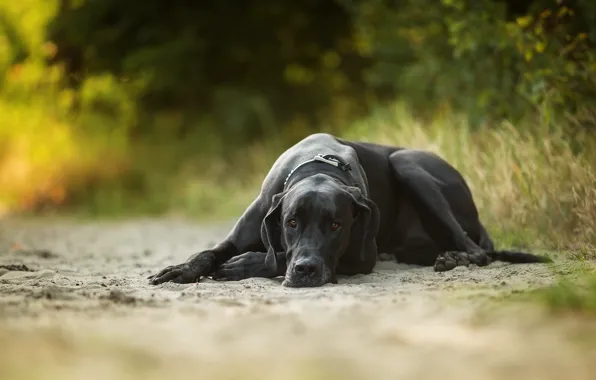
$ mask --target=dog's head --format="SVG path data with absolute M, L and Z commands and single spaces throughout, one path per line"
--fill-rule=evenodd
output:
M 379 213 L 375 204 L 364 196 L 359 188 L 342 185 L 322 173 L 299 181 L 287 191 L 274 195 L 271 206 L 261 226 L 261 234 L 267 248 L 267 265 L 273 269 L 278 268 L 274 252 L 285 252 L 287 260 L 287 269 L 283 285 L 293 287 L 307 287 L 320 286 L 326 283 L 336 283 L 336 267 L 340 257 L 347 252 L 358 255 L 363 262 L 369 254 L 376 254 L 375 239 L 379 226 Z

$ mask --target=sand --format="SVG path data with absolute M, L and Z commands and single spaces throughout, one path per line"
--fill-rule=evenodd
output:
M 519 265 L 495 263 L 483 268 L 459 268 L 442 274 L 429 269 L 382 261 L 371 275 L 340 278 L 339 284 L 307 289 L 282 288 L 280 279 L 250 279 L 238 282 L 218 282 L 207 280 L 197 284 L 175 284 L 149 285 L 145 277 L 166 266 L 182 261 L 192 253 L 212 246 L 226 235 L 232 223 L 199 224 L 177 219 L 136 220 L 91 222 L 0 220 L 0 343 L 3 347 L 0 362 L 0 379 L 135 379 L 140 378 L 249 379 L 557 379 L 594 379 L 596 348 L 586 336 L 595 332 L 585 327 L 590 324 L 573 318 L 556 319 L 545 317 L 540 309 L 525 303 L 511 308 L 497 301 L 502 295 L 551 284 L 557 274 L 572 270 L 569 262 L 560 258 L 554 266 L 541 264 Z

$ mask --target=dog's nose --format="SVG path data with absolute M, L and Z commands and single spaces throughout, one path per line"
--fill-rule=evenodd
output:
M 303 258 L 296 262 L 294 269 L 296 273 L 302 276 L 309 276 L 315 274 L 317 271 L 318 266 L 317 261 L 311 258 Z

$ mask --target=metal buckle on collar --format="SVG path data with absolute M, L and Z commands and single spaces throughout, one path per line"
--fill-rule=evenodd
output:
M 351 169 L 351 165 L 343 160 L 341 157 L 329 154 L 327 155 L 317 154 L 314 158 L 315 161 L 325 162 L 326 163 L 339 168 L 343 171 L 350 171 Z

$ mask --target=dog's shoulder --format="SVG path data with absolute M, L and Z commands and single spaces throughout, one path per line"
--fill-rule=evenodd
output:
M 373 157 L 376 157 L 376 159 L 383 158 L 387 158 L 394 152 L 407 149 L 403 147 L 377 143 L 364 141 L 350 140 L 335 137 L 336 140 L 343 145 L 349 146 L 356 151 L 361 160 L 368 160 L 372 159 L 374 161 Z

